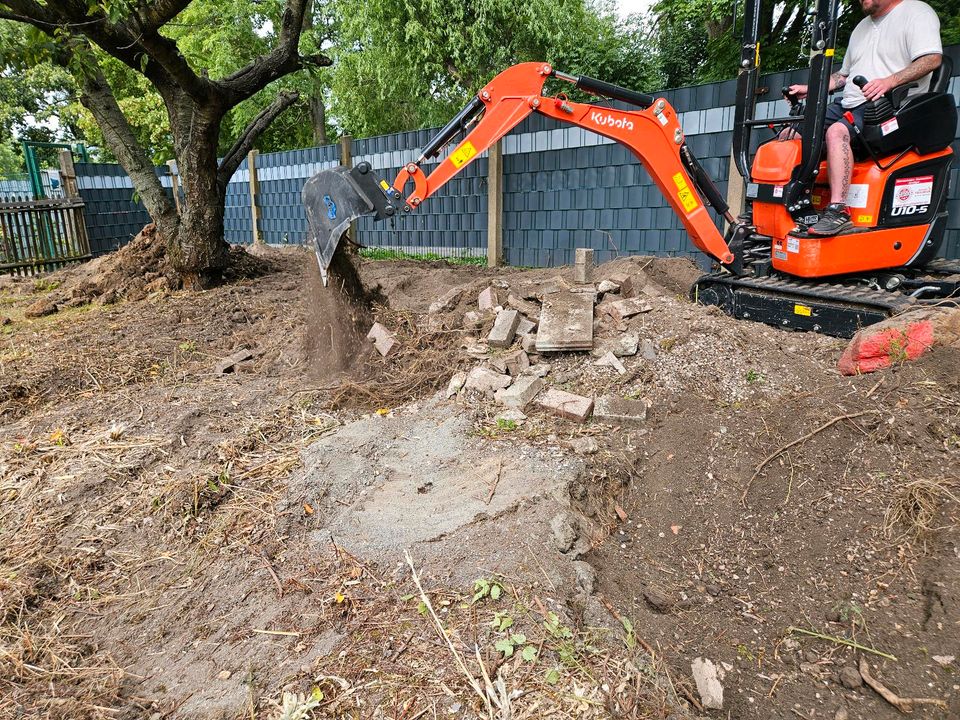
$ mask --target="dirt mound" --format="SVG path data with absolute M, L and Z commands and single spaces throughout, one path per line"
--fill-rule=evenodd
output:
M 48 276 L 44 282 L 49 286 L 55 287 L 55 291 L 27 307 L 26 317 L 38 317 L 54 313 L 59 309 L 77 307 L 91 303 L 108 304 L 123 300 L 137 301 L 155 293 L 170 292 L 181 288 L 183 282 L 169 260 L 165 240 L 151 222 L 132 241 L 117 251 L 76 267 L 71 267 Z M 230 282 L 257 277 L 269 271 L 271 266 L 268 260 L 252 256 L 241 247 L 233 246 L 230 251 L 228 266 L 223 274 L 223 281 Z

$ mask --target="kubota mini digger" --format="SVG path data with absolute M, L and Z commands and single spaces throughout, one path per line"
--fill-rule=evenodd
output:
M 929 92 L 907 97 L 908 87 L 902 86 L 866 105 L 864 130 L 853 141 L 856 160 L 851 187 L 852 228 L 830 238 L 806 233 L 829 198 L 823 154 L 825 117 L 834 54 L 838 0 L 818 0 L 813 25 L 807 101 L 804 105 L 786 95 L 791 114 L 771 119 L 754 118 L 760 59 L 758 36 L 759 0 L 746 0 L 742 51 L 733 132 L 733 159 L 746 184 L 747 212 L 734 218 L 725 200 L 686 143 L 674 109 L 666 100 L 588 77 L 568 75 L 541 61 L 518 64 L 497 75 L 423 149 L 419 159 L 403 167 L 391 186 L 378 178 L 368 163 L 319 172 L 304 187 L 303 198 L 323 278 L 346 228 L 358 217 L 369 214 L 379 221 L 413 211 L 474 159 L 534 112 L 601 134 L 627 146 L 640 161 L 681 220 L 695 246 L 718 262 L 718 270 L 699 279 L 690 293 L 700 303 L 717 305 L 730 315 L 782 327 L 843 336 L 920 303 L 935 302 L 960 295 L 960 262 L 936 259 L 946 231 L 946 203 L 958 108 L 946 89 L 953 68 L 947 55 L 932 78 Z M 543 95 L 547 80 L 567 81 L 584 92 L 629 104 L 637 109 L 625 110 L 575 102 L 563 94 Z M 428 176 L 420 164 L 438 156 L 454 138 L 466 135 Z M 718 231 L 707 204 L 729 223 L 725 236 Z M 757 128 L 771 133 L 750 158 Z M 784 141 L 777 137 L 786 126 L 797 129 L 799 137 Z M 414 189 L 404 197 L 409 181 Z

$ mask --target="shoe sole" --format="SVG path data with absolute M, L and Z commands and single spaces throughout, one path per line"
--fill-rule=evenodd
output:
M 823 237 L 832 237 L 852 228 L 853 226 L 852 222 L 848 222 L 834 230 L 828 232 L 818 231 L 813 228 L 808 228 L 808 234 Z

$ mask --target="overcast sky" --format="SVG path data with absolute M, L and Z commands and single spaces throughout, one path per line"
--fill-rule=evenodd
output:
M 618 12 L 622 17 L 633 13 L 644 12 L 656 1 L 654 0 L 616 0 Z

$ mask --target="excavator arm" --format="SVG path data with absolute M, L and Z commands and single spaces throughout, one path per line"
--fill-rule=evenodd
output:
M 324 282 L 327 270 L 345 229 L 358 217 L 369 214 L 381 219 L 394 216 L 399 212 L 411 212 L 533 112 L 598 133 L 628 147 L 646 169 L 686 229 L 697 248 L 726 266 L 735 264 L 734 254 L 716 227 L 705 205 L 705 199 L 732 224 L 727 204 L 686 143 L 675 111 L 667 101 L 588 77 L 567 75 L 540 61 L 518 64 L 500 73 L 424 147 L 420 158 L 401 169 L 392 185 L 377 179 L 368 164 L 362 163 L 352 169 L 342 167 L 317 173 L 304 187 L 303 198 Z M 620 100 L 638 107 L 634 110 L 623 110 L 570 101 L 564 94 L 543 96 L 543 84 L 551 78 L 569 82 L 588 93 Z M 421 167 L 424 162 L 438 156 L 444 147 L 465 131 L 466 135 L 428 175 Z

